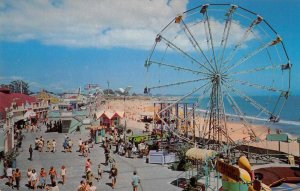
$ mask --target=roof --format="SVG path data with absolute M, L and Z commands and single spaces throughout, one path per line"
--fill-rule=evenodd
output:
M 7 94 L 0 92 L 0 112 L 3 113 L 3 117 L 4 119 L 6 115 L 5 110 L 5 108 L 9 108 L 11 105 L 11 103 L 15 101 L 17 105 L 17 106 L 21 106 L 23 102 L 25 105 L 27 101 L 29 103 L 35 102 L 38 100 L 35 97 L 19 93 L 15 93 Z
M 115 116 L 117 116 L 123 118 L 124 116 L 124 111 L 120 111 L 106 110 L 103 110 L 96 112 L 96 116 L 98 120 L 101 116 L 106 116 L 107 118 L 111 119 Z

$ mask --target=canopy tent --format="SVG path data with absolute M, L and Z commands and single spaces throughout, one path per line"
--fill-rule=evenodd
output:
M 185 156 L 186 155 L 189 158 L 195 160 L 199 160 L 204 161 L 206 158 L 211 157 L 216 154 L 216 152 L 212 150 L 202 149 L 200 149 L 195 147 L 190 149 L 186 152 Z

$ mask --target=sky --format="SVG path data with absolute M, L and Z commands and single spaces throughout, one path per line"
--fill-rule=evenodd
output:
M 0 83 L 7 83 L 13 80 L 20 79 L 28 82 L 32 90 L 37 91 L 44 89 L 56 92 L 73 91 L 90 83 L 99 85 L 106 89 L 108 81 L 112 89 L 129 86 L 133 86 L 133 92 L 142 93 L 146 83 L 147 71 L 144 66 L 145 62 L 149 55 L 156 36 L 170 21 L 180 13 L 199 5 L 210 3 L 230 3 L 239 5 L 255 12 L 264 17 L 283 39 L 293 67 L 291 77 L 291 90 L 294 95 L 300 95 L 300 74 L 298 76 L 300 55 L 299 53 L 300 35 L 300 5 L 297 0 L 253 0 L 249 1 L 243 0 L 228 1 L 194 0 L 106 0 L 26 0 L 22 1 L 14 0 L 0 0 Z M 170 80 L 176 78 L 176 74 L 169 76 Z M 178 93 L 186 93 L 183 88 Z M 236 36 L 240 35 L 237 29 Z

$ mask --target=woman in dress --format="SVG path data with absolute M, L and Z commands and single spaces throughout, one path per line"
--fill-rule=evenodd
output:
M 35 169 L 33 169 L 32 172 L 30 179 L 31 183 L 31 186 L 33 190 L 36 190 L 36 185 L 38 177 Z
M 29 189 L 31 186 L 31 178 L 30 180 L 32 173 L 32 171 L 30 167 L 27 172 L 28 184 Z
M 64 165 L 61 167 L 61 171 L 62 183 L 64 185 L 66 177 L 66 169 Z

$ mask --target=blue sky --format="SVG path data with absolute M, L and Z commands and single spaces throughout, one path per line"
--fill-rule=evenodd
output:
M 282 37 L 293 65 L 292 76 L 292 94 L 300 94 L 300 88 L 298 84 L 300 78 L 298 74 L 300 56 L 299 51 L 300 35 L 300 4 L 295 0 L 286 0 L 216 1 L 190 1 L 180 0 L 176 1 L 158 0 L 154 1 L 144 0 L 116 1 L 118 0 L 88 1 L 54 0 L 45 1 L 31 0 L 33 1 L 0 0 L 0 83 L 6 83 L 15 79 L 22 79 L 29 82 L 33 90 L 37 91 L 44 88 L 57 92 L 70 91 L 89 83 L 96 83 L 105 88 L 108 80 L 113 89 L 129 85 L 133 86 L 133 91 L 141 93 L 146 83 L 146 70 L 144 66 L 157 33 L 173 19 L 177 14 L 195 6 L 207 3 L 231 3 L 239 5 L 262 15 Z M 170 81 L 177 76 L 176 75 L 170 75 Z M 186 93 L 183 88 L 179 93 Z

